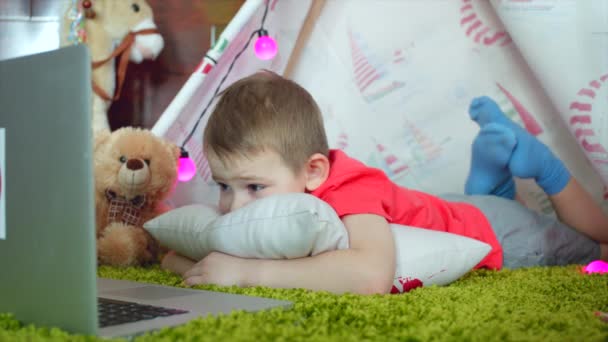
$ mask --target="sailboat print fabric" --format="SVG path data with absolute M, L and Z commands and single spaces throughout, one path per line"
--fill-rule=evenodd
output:
M 591 190 L 598 201 L 604 201 L 608 176 L 608 132 L 607 128 L 608 70 L 608 32 L 600 42 L 588 25 L 578 25 L 601 12 L 596 9 L 602 1 L 590 2 L 536 0 L 524 1 L 492 1 L 462 0 L 458 1 L 378 0 L 372 6 L 366 1 L 328 1 L 314 31 L 294 77 L 313 93 L 325 114 L 330 141 L 369 165 L 383 169 L 394 181 L 405 186 L 438 194 L 449 192 L 462 193 L 470 162 L 470 145 L 479 128 L 468 118 L 468 105 L 475 96 L 487 95 L 497 101 L 506 115 L 553 148 L 577 177 Z M 554 212 L 545 194 L 530 180 L 517 180 L 519 195 L 534 209 L 549 214 Z M 593 40 L 573 52 L 565 51 L 569 43 Z M 608 20 L 605 26 L 597 23 L 592 30 L 608 30 Z
M 606 205 L 608 177 L 608 2 L 601 0 L 578 1 L 574 0 L 326 0 L 321 13 L 301 50 L 291 77 L 311 92 L 323 111 L 331 147 L 339 148 L 368 165 L 382 169 L 398 184 L 431 193 L 462 193 L 469 167 L 471 142 L 480 128 L 468 118 L 468 106 L 473 98 L 484 95 L 492 97 L 509 117 L 551 147 L 596 199 Z M 282 74 L 288 62 L 310 5 L 311 0 L 272 0 L 265 27 L 279 45 L 279 52 L 273 61 L 259 61 L 248 49 L 236 63 L 223 87 L 264 67 Z M 166 136 L 180 144 L 227 70 L 230 63 L 259 24 L 263 11 L 261 7 L 226 50 L 215 70 L 209 74 L 202 87 L 193 93 L 192 99 Z M 193 139 L 186 146 L 198 156 L 199 174 L 192 183 L 177 186 L 174 205 L 197 202 L 214 203 L 217 195 L 199 145 L 202 139 Z M 552 214 L 553 210 L 546 196 L 531 180 L 517 180 L 518 193 L 531 207 L 543 213 Z M 201 126 L 195 136 L 200 137 Z

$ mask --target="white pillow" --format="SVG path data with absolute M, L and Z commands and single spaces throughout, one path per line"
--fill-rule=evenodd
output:
M 199 260 L 211 252 L 215 251 L 246 258 L 268 258 L 272 259 L 295 258 L 314 255 L 331 250 L 348 248 L 348 234 L 342 222 L 331 207 L 322 200 L 308 194 L 294 193 L 266 197 L 221 217 L 216 209 L 205 205 L 191 205 L 172 210 L 145 223 L 144 227 L 165 246 L 193 260 Z M 490 245 L 477 240 L 453 234 L 394 224 L 390 224 L 396 244 L 396 271 L 392 293 L 407 292 L 413 288 L 425 285 L 446 285 L 458 279 L 481 261 L 491 250 Z
M 165 246 L 193 260 L 200 260 L 214 250 L 240 257 L 274 259 L 293 258 L 315 255 L 329 250 L 348 248 L 348 240 L 347 231 L 333 209 L 326 203 L 311 195 L 296 193 L 268 197 L 255 201 L 244 207 L 225 215 L 220 216 L 216 208 L 198 204 L 185 206 L 168 212 L 145 223 L 144 227 Z

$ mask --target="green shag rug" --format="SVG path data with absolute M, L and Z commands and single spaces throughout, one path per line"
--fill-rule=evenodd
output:
M 303 290 L 287 290 L 258 287 L 243 289 L 232 287 L 202 286 L 198 288 L 242 294 L 262 296 L 293 301 L 294 307 L 288 310 L 276 309 L 256 313 L 236 312 L 218 317 L 200 318 L 182 326 L 154 332 L 138 337 L 137 341 L 357 341 L 367 340 L 388 341 L 584 341 L 608 341 L 608 324 L 595 315 L 596 311 L 608 312 L 608 275 L 587 275 L 580 273 L 581 266 L 566 266 L 496 271 L 479 270 L 472 272 L 453 284 L 443 287 L 423 287 L 402 295 L 386 295 L 364 296 L 348 294 L 341 295 Z M 95 341 L 100 339 L 89 336 L 72 335 L 58 329 L 50 329 L 21 324 L 9 314 L 0 314 L 0 341 Z M 181 286 L 181 279 L 156 267 L 119 269 L 100 267 L 98 274 L 103 277 L 126 279 L 177 286 Z

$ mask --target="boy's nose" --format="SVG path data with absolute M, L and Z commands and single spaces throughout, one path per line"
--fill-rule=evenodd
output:
M 250 198 L 248 198 L 245 196 L 235 196 L 230 206 L 230 212 L 231 212 L 240 208 L 246 205 L 246 204 L 250 202 Z

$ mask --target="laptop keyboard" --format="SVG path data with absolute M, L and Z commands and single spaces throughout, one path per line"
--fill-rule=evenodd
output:
M 151 319 L 158 317 L 164 317 L 186 313 L 189 311 L 178 309 L 147 305 L 104 298 L 98 298 L 99 326 L 103 327 Z

